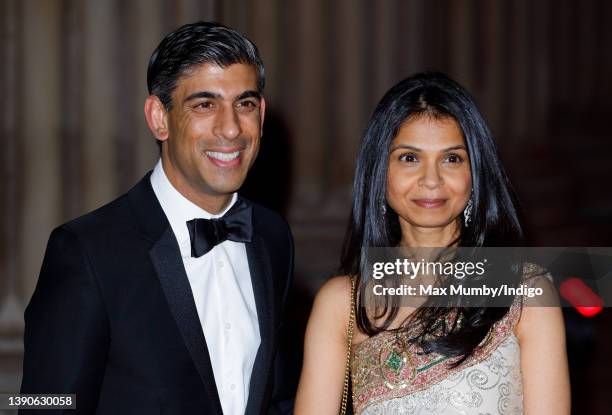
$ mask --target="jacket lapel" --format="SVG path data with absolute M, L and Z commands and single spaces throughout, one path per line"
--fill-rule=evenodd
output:
M 212 403 L 215 413 L 221 415 L 222 411 L 208 350 L 188 279 L 183 264 L 178 244 L 165 215 L 152 189 L 149 172 L 128 194 L 132 208 L 145 238 L 153 243 L 149 253 L 150 257 L 167 300 L 169 307 L 196 368 L 202 380 L 208 399 Z
M 179 248 L 172 230 L 169 226 L 166 231 L 149 252 L 170 308 L 186 346 L 202 379 L 209 401 L 213 403 L 216 413 L 223 414 L 214 377 L 210 357 L 188 279 L 182 261 Z
M 261 343 L 257 352 L 251 376 L 248 401 L 245 414 L 260 414 L 262 407 L 267 387 L 275 337 L 274 329 L 276 316 L 272 272 L 269 253 L 263 239 L 256 229 L 251 243 L 246 243 L 246 248 L 259 324 Z

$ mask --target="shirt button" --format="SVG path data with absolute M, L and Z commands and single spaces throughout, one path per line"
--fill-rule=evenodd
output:
M 231 383 L 230 388 L 232 391 L 236 389 L 236 385 L 235 384 L 232 384 Z
M 229 323 L 225 323 L 225 329 L 227 329 L 227 330 L 231 329 L 231 324 Z
M 222 269 L 224 265 L 223 261 L 219 260 L 217 263 L 219 269 Z

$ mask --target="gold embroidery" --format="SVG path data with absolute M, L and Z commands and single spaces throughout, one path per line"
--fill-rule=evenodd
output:
M 407 334 L 392 332 L 383 332 L 364 341 L 354 347 L 351 364 L 353 395 L 353 404 L 357 415 L 369 405 L 394 398 L 407 396 L 427 388 L 459 372 L 484 360 L 492 354 L 502 342 L 510 336 L 520 314 L 521 306 L 521 299 L 517 298 L 507 314 L 494 325 L 485 339 L 468 359 L 457 368 L 449 368 L 447 363 L 452 363 L 454 360 L 435 353 L 425 354 L 415 344 L 406 342 Z

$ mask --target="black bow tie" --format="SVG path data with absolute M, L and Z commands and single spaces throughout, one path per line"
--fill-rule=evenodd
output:
M 253 230 L 252 223 L 252 206 L 248 204 L 242 199 L 238 199 L 228 212 L 220 218 L 210 219 L 197 218 L 186 222 L 189 231 L 191 243 L 191 257 L 200 257 L 208 252 L 215 246 L 226 240 L 238 242 L 251 242 Z

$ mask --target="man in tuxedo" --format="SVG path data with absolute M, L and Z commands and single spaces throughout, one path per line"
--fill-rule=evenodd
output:
M 151 57 L 147 74 L 149 93 L 144 108 L 147 124 L 160 145 L 161 157 L 155 168 L 123 196 L 97 210 L 58 227 L 51 234 L 36 290 L 25 312 L 26 327 L 22 393 L 76 393 L 76 414 L 247 414 L 282 413 L 290 411 L 291 391 L 277 352 L 282 311 L 287 295 L 293 263 L 292 239 L 286 222 L 277 214 L 236 194 L 258 154 L 265 109 L 263 65 L 255 45 L 236 31 L 215 23 L 200 22 L 183 26 L 164 38 Z

